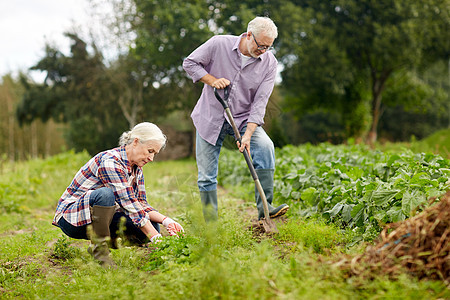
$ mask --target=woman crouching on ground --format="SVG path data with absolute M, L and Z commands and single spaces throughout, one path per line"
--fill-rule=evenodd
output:
M 60 198 L 52 224 L 59 227 L 67 236 L 77 239 L 91 239 L 91 245 L 88 250 L 93 256 L 97 260 L 104 266 L 116 266 L 109 254 L 109 245 L 115 248 L 119 224 L 124 224 L 124 235 L 130 243 L 140 245 L 150 242 L 155 243 L 161 237 L 159 223 L 163 225 L 171 235 L 176 235 L 184 230 L 180 224 L 156 211 L 147 201 L 142 167 L 153 160 L 155 155 L 166 146 L 166 137 L 155 124 L 145 122 L 137 125 L 130 131 L 124 132 L 120 138 L 119 147 L 99 153 L 89 160 L 76 174 L 73 180 Z M 88 225 L 92 225 L 92 230 L 88 230 Z

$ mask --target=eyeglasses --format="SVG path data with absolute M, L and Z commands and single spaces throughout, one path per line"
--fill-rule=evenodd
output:
M 251 33 L 255 42 L 257 46 L 257 49 L 261 51 L 264 50 L 272 50 L 273 48 L 273 46 L 263 46 L 259 45 L 259 44 L 256 39 L 253 33 Z

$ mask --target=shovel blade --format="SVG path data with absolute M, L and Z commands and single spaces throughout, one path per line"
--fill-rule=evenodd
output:
M 262 220 L 263 227 L 266 233 L 277 233 L 279 232 L 273 220 L 264 218 Z

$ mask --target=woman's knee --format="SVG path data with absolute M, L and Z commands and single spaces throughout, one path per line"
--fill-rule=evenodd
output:
M 106 187 L 103 187 L 92 192 L 90 196 L 90 205 L 93 206 L 95 205 L 100 206 L 114 206 L 115 204 L 115 196 L 114 192 L 110 189 Z
M 75 239 L 88 239 L 86 231 L 86 226 L 73 226 L 62 217 L 61 217 L 59 221 L 58 222 L 58 227 L 68 236 Z

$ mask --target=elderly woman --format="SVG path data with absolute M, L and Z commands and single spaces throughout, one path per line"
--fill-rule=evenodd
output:
M 151 123 L 145 122 L 137 125 L 130 131 L 124 132 L 120 138 L 120 147 L 105 151 L 94 156 L 78 171 L 71 183 L 60 198 L 52 224 L 59 227 L 67 236 L 77 239 L 91 239 L 91 245 L 88 250 L 103 266 L 115 266 L 109 255 L 108 240 L 112 240 L 111 244 L 114 248 L 120 222 L 125 225 L 124 234 L 131 243 L 135 244 L 156 243 L 161 236 L 159 224 L 163 225 L 170 235 L 176 235 L 183 230 L 181 225 L 152 208 L 147 202 L 142 167 L 153 160 L 155 155 L 166 145 L 166 137 L 158 127 Z M 87 227 L 92 224 L 92 231 Z

